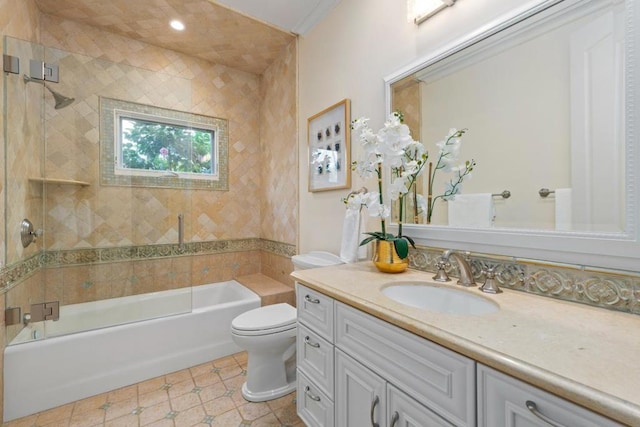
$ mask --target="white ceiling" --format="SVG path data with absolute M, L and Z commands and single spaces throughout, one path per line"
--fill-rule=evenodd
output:
M 327 15 L 341 0 L 215 0 L 216 3 L 223 5 L 244 14 L 275 26 L 281 29 L 292 32 L 296 34 L 304 35 Z

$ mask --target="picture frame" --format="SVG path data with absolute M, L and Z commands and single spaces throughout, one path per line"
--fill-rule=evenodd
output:
M 309 183 L 308 188 L 309 192 L 317 192 L 351 188 L 350 139 L 351 132 L 350 125 L 350 99 L 345 99 L 308 118 L 308 170 Z

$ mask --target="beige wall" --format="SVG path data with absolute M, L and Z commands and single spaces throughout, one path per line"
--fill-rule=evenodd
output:
M 344 206 L 340 201 L 350 190 L 308 193 L 306 180 L 308 169 L 306 162 L 306 123 L 308 117 L 344 98 L 350 98 L 352 103 L 352 119 L 362 116 L 370 116 L 373 129 L 381 126 L 385 116 L 384 78 L 398 69 L 488 23 L 522 4 L 521 0 L 493 0 L 475 1 L 463 0 L 417 27 L 407 19 L 406 2 L 396 2 L 393 8 L 386 0 L 342 0 L 329 16 L 299 41 L 299 99 L 300 195 L 299 200 L 300 216 L 299 249 L 301 253 L 311 250 L 327 250 L 339 253 Z M 352 158 L 356 159 L 361 151 L 356 139 L 352 143 Z M 364 183 L 354 175 L 352 188 L 358 188 Z M 377 223 L 369 221 L 368 229 L 377 229 Z M 373 187 L 373 182 L 366 182 L 366 186 Z

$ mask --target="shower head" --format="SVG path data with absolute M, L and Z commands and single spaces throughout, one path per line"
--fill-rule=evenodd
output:
M 76 100 L 73 98 L 67 97 L 53 90 L 47 86 L 43 80 L 34 79 L 26 75 L 23 75 L 23 79 L 25 83 L 34 82 L 43 84 L 44 87 L 51 92 L 54 98 L 55 104 L 54 109 L 61 109 L 66 107 L 72 104 Z

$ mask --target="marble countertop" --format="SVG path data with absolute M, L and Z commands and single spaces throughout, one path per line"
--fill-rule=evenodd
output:
M 482 295 L 500 305 L 500 310 L 495 313 L 479 315 L 457 315 L 432 312 L 404 305 L 387 298 L 380 291 L 386 284 L 411 281 L 432 281 L 433 273 L 412 270 L 399 274 L 386 274 L 378 272 L 370 261 L 293 272 L 292 276 L 299 282 L 322 293 L 489 366 L 625 424 L 640 427 L 640 316 L 617 312 L 506 289 L 498 295 L 483 294 L 476 288 L 467 289 L 455 284 L 456 280 L 436 285 Z

